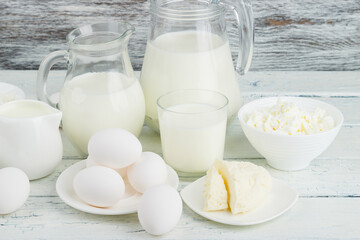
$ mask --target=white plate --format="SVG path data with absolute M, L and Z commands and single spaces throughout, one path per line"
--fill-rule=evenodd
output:
M 204 201 L 204 191 L 205 177 L 203 177 L 190 184 L 181 191 L 181 195 L 184 201 L 188 206 L 191 209 L 198 214 L 213 221 L 225 224 L 242 226 L 262 223 L 273 219 L 284 213 L 293 206 L 298 198 L 297 192 L 282 181 L 272 178 L 272 182 L 273 184 L 271 192 L 263 204 L 257 208 L 249 212 L 233 215 L 229 210 L 225 211 L 207 212 L 203 211 Z
M 131 187 L 126 178 L 124 179 L 126 192 L 123 198 L 115 205 L 111 207 L 105 208 L 99 208 L 91 206 L 86 203 L 78 198 L 73 188 L 73 180 L 75 176 L 78 172 L 86 167 L 86 161 L 84 160 L 74 164 L 62 172 L 58 178 L 56 184 L 56 190 L 60 198 L 67 204 L 72 207 L 81 211 L 94 214 L 105 215 L 121 215 L 126 214 L 133 213 L 137 212 L 137 207 L 142 194 L 137 192 Z M 179 182 L 178 175 L 171 167 L 167 166 L 168 168 L 168 179 L 167 184 L 177 189 Z
M 14 85 L 2 82 L 0 82 L 0 105 L 1 105 L 7 102 L 16 100 L 23 99 L 25 98 L 25 94 L 23 90 L 22 90 L 18 87 Z

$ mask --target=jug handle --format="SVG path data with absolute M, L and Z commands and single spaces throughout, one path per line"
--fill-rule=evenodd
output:
M 218 4 L 227 6 L 232 10 L 235 16 L 239 33 L 239 50 L 237 58 L 237 61 L 235 69 L 240 75 L 243 75 L 249 70 L 251 63 L 253 51 L 254 37 L 254 26 L 253 13 L 251 4 L 251 0 L 215 0 Z
M 60 50 L 51 53 L 46 56 L 40 64 L 37 76 L 37 95 L 38 99 L 47 103 L 51 106 L 57 108 L 57 103 L 52 102 L 49 98 L 47 93 L 46 86 L 47 81 L 49 72 L 52 66 L 56 63 L 62 60 L 67 60 L 68 58 L 68 52 L 65 50 Z

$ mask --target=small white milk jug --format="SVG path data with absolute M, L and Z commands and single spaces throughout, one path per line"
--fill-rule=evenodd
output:
M 15 167 L 21 169 L 26 173 L 30 180 L 41 178 L 46 176 L 53 172 L 62 159 L 63 147 L 61 137 L 59 130 L 59 126 L 62 116 L 61 112 L 45 103 L 33 100 L 20 100 L 7 103 L 0 106 L 0 168 L 7 167 Z

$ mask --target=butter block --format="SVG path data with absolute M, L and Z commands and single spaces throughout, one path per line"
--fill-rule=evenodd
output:
M 216 160 L 214 166 L 222 176 L 228 193 L 229 198 L 228 200 L 231 211 L 234 214 L 247 212 L 252 210 L 261 204 L 265 200 L 271 189 L 272 185 L 272 179 L 267 170 L 260 166 L 247 162 L 232 161 Z
M 205 198 L 204 207 L 204 211 L 217 211 L 221 210 L 228 209 L 228 200 L 227 191 L 225 186 L 224 181 L 217 168 L 213 166 L 208 171 L 206 177 L 205 190 L 204 194 Z

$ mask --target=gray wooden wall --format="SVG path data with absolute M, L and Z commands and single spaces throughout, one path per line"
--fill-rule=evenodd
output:
M 254 54 L 251 71 L 292 70 L 360 70 L 360 0 L 253 0 L 256 34 Z M 51 51 L 66 48 L 65 37 L 70 30 L 81 25 L 109 20 L 123 20 L 132 23 L 137 29 L 131 40 L 130 47 L 130 55 L 135 70 L 140 70 L 142 63 L 149 23 L 149 3 L 145 0 L 18 0 L 0 0 L 0 69 L 37 69 L 43 57 Z M 236 32 L 230 21 L 228 29 L 231 43 L 235 45 Z

